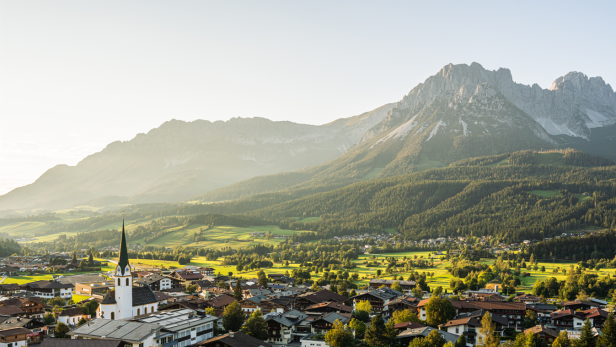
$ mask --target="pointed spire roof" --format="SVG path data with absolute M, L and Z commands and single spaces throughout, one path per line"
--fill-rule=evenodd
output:
M 122 275 L 125 275 L 126 269 L 126 268 L 129 264 L 128 252 L 126 242 L 124 223 L 124 217 L 123 219 L 122 231 L 121 238 L 121 243 L 120 247 L 119 254 L 118 266 L 120 267 L 120 271 Z

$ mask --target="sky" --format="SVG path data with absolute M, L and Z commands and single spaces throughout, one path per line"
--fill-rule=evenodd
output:
M 488 69 L 509 68 L 516 82 L 549 88 L 553 80 L 571 71 L 580 71 L 590 76 L 600 76 L 614 87 L 616 72 L 613 16 L 616 11 L 615 2 L 521 1 L 510 2 L 476 1 L 148 1 L 0 1 L 0 195 L 36 180 L 45 171 L 58 164 L 74 165 L 114 141 L 126 141 L 169 120 L 227 120 L 234 117 L 260 117 L 320 125 L 342 117 L 350 117 L 397 100 L 445 65 L 478 62 Z

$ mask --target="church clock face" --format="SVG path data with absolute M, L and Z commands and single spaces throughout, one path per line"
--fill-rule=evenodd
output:
M 121 268 L 119 265 L 117 269 L 117 274 L 120 275 L 121 273 Z
M 130 271 L 130 269 L 128 265 L 127 264 L 125 271 L 125 272 L 127 275 Z

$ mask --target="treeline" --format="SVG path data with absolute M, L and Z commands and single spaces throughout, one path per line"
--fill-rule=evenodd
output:
M 28 216 L 21 217 L 3 218 L 0 219 L 0 226 L 3 226 L 15 223 L 26 222 L 32 222 L 30 221 L 39 222 L 44 222 L 56 220 L 61 220 L 53 213 L 46 213 L 44 214 Z
M 21 246 L 17 242 L 12 239 L 0 239 L 0 257 L 5 257 L 10 256 L 14 254 L 21 254 Z
M 612 231 L 602 233 L 587 235 L 583 237 L 561 237 L 539 242 L 529 247 L 528 252 L 534 254 L 537 258 L 549 260 L 553 258 L 570 260 L 574 261 L 583 261 L 593 259 L 607 258 L 611 259 L 616 256 L 616 232 Z M 612 219 L 611 228 L 614 231 L 614 222 Z

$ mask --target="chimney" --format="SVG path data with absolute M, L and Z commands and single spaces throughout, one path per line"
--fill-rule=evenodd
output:
M 229 333 L 229 337 L 232 338 L 234 337 L 234 332 L 230 330 Z

